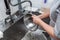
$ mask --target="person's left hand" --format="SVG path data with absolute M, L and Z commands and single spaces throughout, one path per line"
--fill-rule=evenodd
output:
M 33 18 L 33 22 L 38 25 L 39 25 L 40 20 L 41 20 L 38 16 L 34 15 L 31 17 Z

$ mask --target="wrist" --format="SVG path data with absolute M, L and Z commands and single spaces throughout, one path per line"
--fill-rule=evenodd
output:
M 38 21 L 38 25 L 40 25 L 42 20 L 40 18 Z

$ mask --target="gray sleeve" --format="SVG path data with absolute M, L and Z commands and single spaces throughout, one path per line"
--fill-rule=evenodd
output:
M 50 12 L 53 13 L 60 4 L 60 0 L 55 0 L 50 9 Z
M 58 14 L 55 26 L 54 31 L 55 35 L 59 38 L 60 38 L 60 14 Z

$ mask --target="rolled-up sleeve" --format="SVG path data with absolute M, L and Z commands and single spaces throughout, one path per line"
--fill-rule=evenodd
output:
M 60 14 L 58 14 L 55 26 L 54 31 L 54 32 L 56 36 L 56 37 L 60 38 Z

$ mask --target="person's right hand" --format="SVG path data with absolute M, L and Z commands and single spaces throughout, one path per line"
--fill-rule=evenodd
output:
M 37 18 L 38 16 L 41 20 L 42 19 L 42 15 L 38 15 Z
M 40 20 L 41 20 L 38 16 L 34 15 L 32 15 L 33 22 L 38 25 L 39 25 Z

